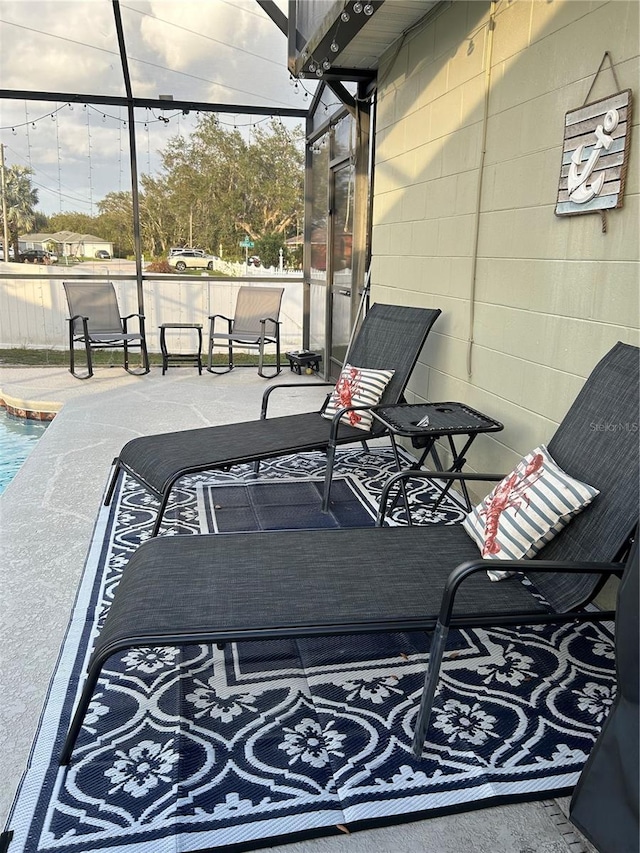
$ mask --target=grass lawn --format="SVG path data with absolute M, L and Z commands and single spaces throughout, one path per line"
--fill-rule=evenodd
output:
M 48 349 L 14 348 L 10 349 L 0 349 L 0 365 L 6 366 L 35 367 L 53 367 L 69 365 L 69 351 Z M 94 366 L 122 366 L 123 355 L 121 350 L 93 350 L 92 355 Z M 257 364 L 257 355 L 234 353 L 234 362 L 238 364 Z M 162 365 L 162 358 L 160 353 L 149 353 L 149 360 L 151 365 Z M 221 365 L 226 364 L 225 353 L 214 354 L 214 364 Z M 81 366 L 85 351 L 79 347 L 76 351 L 76 362 Z M 139 351 L 135 350 L 130 353 L 131 365 L 135 366 L 138 362 Z M 265 354 L 265 364 L 275 364 L 275 354 Z M 203 363 L 206 363 L 206 353 L 203 353 Z

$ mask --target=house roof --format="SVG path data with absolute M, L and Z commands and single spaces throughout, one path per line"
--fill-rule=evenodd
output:
M 90 234 L 67 231 L 60 231 L 51 235 L 51 239 L 57 242 L 77 242 L 108 243 L 111 242 L 103 238 Z
M 50 241 L 54 239 L 53 235 L 49 233 L 27 233 L 29 234 L 20 235 L 18 239 L 22 241 L 43 242 Z
M 52 233 L 32 233 L 24 234 L 19 236 L 19 241 L 26 242 L 34 242 L 45 243 L 50 242 L 62 244 L 65 243 L 86 243 L 111 245 L 111 241 L 105 239 L 94 235 L 75 232 L 65 230 Z
M 77 242 L 110 243 L 111 241 L 105 239 L 91 234 L 83 234 L 81 233 L 65 230 L 52 233 L 32 233 L 20 235 L 19 239 L 24 241 L 41 242 L 51 241 L 60 243 L 65 242 Z

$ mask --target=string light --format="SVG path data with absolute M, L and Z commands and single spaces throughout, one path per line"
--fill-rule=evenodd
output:
M 30 134 L 30 123 L 28 112 L 28 105 L 25 100 L 25 124 L 27 143 L 28 160 L 29 168 L 32 169 L 31 151 Z
M 62 213 L 62 179 L 61 156 L 61 150 L 59 134 L 59 124 L 57 115 L 58 109 L 51 115 L 54 118 L 56 131 L 56 146 L 57 154 L 58 176 L 59 209 L 60 213 Z
M 119 131 L 118 157 L 118 181 L 116 185 L 122 192 L 123 180 L 123 145 L 122 132 L 127 130 L 127 119 L 123 118 L 120 104 L 112 115 L 89 103 L 83 103 L 82 107 L 86 116 L 86 144 L 85 155 L 87 159 L 89 198 L 83 202 L 89 206 L 89 215 L 94 216 L 95 198 L 95 189 L 93 185 L 93 129 L 91 125 L 91 111 L 96 114 L 96 122 L 101 121 L 105 128 Z M 63 170 L 61 136 L 63 130 L 58 122 L 58 113 L 62 110 L 74 111 L 74 104 L 67 102 L 55 105 L 55 109 L 45 112 L 32 121 L 29 113 L 29 103 L 24 101 L 25 123 L 0 128 L 11 132 L 13 136 L 20 136 L 19 130 L 24 127 L 27 138 L 29 168 L 32 168 L 32 147 L 29 132 L 35 130 L 41 121 L 45 121 L 47 129 L 49 120 L 54 121 L 56 137 L 51 146 L 55 143 L 58 165 L 57 180 L 53 178 L 53 186 L 57 188 L 61 212 L 63 207 L 62 176 Z M 178 119 L 178 133 L 180 133 L 180 117 L 189 114 L 190 110 L 178 110 L 167 115 L 160 115 L 151 108 L 144 108 L 153 117 L 147 116 L 144 121 L 134 118 L 134 124 L 142 125 L 147 134 L 147 166 L 151 174 L 150 141 L 151 124 L 161 122 L 165 126 L 172 124 L 174 119 Z M 260 124 L 271 121 L 285 128 L 281 115 L 275 113 L 273 115 L 261 116 L 246 115 L 247 122 L 237 121 L 245 116 L 234 115 L 232 125 L 234 130 L 248 129 L 250 145 Z M 219 115 L 203 111 L 202 116 L 211 116 L 216 125 L 231 126 L 231 122 L 220 121 Z M 298 81 L 292 77 L 291 82 L 296 92 L 301 91 Z M 304 99 L 308 98 L 310 93 L 304 90 Z M 318 106 L 323 105 L 327 111 L 326 105 L 321 100 Z M 197 110 L 198 121 L 203 121 Z M 47 192 L 52 191 L 43 187 Z
M 92 144 L 90 120 L 90 113 L 87 109 L 86 113 L 87 123 L 88 153 L 88 167 L 89 189 L 89 212 L 92 217 L 93 215 L 93 195 L 92 172 Z
M 122 155 L 123 157 L 123 145 L 122 136 L 123 126 L 126 127 L 126 123 L 119 122 L 118 133 L 119 148 L 118 163 L 118 167 L 119 179 L 118 184 L 119 192 L 122 192 L 123 172 Z M 119 114 L 121 109 L 119 108 Z

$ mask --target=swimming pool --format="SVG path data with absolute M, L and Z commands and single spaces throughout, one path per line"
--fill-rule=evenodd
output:
M 0 494 L 3 492 L 29 454 L 49 424 L 45 422 L 17 417 L 8 414 L 4 408 L 0 407 Z

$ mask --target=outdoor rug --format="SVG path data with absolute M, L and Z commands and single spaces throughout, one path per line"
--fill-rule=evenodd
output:
M 105 666 L 67 772 L 56 765 L 90 650 L 121 574 L 133 550 L 149 536 L 156 508 L 146 492 L 126 478 L 110 507 L 101 509 L 71 620 L 25 775 L 0 845 L 2 853 L 64 853 L 98 851 L 126 853 L 184 853 L 207 850 L 240 850 L 525 799 L 544 799 L 573 788 L 614 696 L 613 639 L 606 627 L 587 624 L 452 632 L 428 741 L 422 762 L 412 759 L 411 740 L 429 649 L 429 637 L 423 633 L 341 637 L 174 648 L 137 649 L 115 656 Z M 323 477 L 324 455 L 310 454 L 264 463 L 258 477 L 246 465 L 232 472 L 194 476 L 181 482 L 162 535 L 194 535 L 217 520 L 229 486 L 255 503 L 255 482 L 267 482 L 274 494 L 282 480 L 314 481 Z M 340 483 L 333 497 L 333 518 L 345 523 L 339 504 L 358 498 L 368 524 L 380 489 L 393 469 L 391 452 L 341 450 L 337 468 Z M 449 501 L 438 509 L 439 521 L 455 523 L 463 513 Z M 432 497 L 423 484 L 410 494 L 418 515 Z M 291 523 L 291 504 L 280 508 L 283 527 Z M 211 518 L 201 517 L 206 503 Z M 394 524 L 405 510 L 398 508 Z
M 374 526 L 375 520 L 374 508 L 353 478 L 334 478 L 331 489 L 331 498 L 328 510 L 325 514 L 321 509 L 324 480 L 295 480 L 283 478 L 274 482 L 264 482 L 198 486 L 198 505 L 202 533 L 215 533 L 267 531 L 290 529 L 331 529 Z

